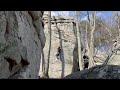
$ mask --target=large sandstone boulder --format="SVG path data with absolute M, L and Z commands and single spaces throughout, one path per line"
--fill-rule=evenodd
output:
M 109 65 L 120 65 L 120 54 L 116 54 L 114 53 L 110 58 L 107 63 Z
M 93 67 L 89 69 L 84 70 L 79 72 L 76 72 L 65 77 L 64 79 L 120 79 L 120 66 L 114 65 L 99 65 L 94 67 Z
M 52 15 L 51 19 L 52 19 L 51 27 L 52 31 L 51 50 L 50 58 L 49 77 L 52 78 L 61 78 L 61 73 L 64 72 L 64 76 L 65 76 L 71 73 L 73 65 L 73 60 L 76 59 L 77 59 L 77 53 L 76 42 L 75 29 L 76 31 L 75 27 L 75 23 L 73 19 L 74 18 L 61 16 L 57 16 L 53 17 Z M 48 17 L 45 13 L 43 17 L 44 22 L 44 26 L 45 30 L 46 41 L 44 49 L 44 53 L 45 59 L 46 61 L 48 57 L 49 43 L 49 39 L 48 22 Z M 62 59 L 58 59 L 56 58 L 57 50 L 57 49 L 60 45 L 62 49 L 62 51 L 61 55 Z
M 113 40 L 113 46 L 112 51 L 109 55 L 109 60 L 107 60 L 107 64 L 110 65 L 120 65 L 120 38 L 118 37 L 117 36 L 115 40 Z
M 40 68 L 41 51 L 43 48 L 45 44 L 45 37 L 43 29 L 42 20 L 42 16 L 43 12 L 39 11 L 0 11 L 0 78 L 23 78 L 28 79 L 32 78 L 33 79 L 38 78 L 39 66 Z

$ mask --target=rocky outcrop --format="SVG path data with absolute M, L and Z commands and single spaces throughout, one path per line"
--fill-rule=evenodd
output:
M 120 66 L 114 65 L 99 65 L 94 67 L 93 67 L 89 69 L 84 70 L 79 72 L 76 72 L 65 77 L 64 79 L 120 79 Z
M 45 37 L 43 29 L 42 18 L 43 12 L 41 11 L 0 11 L 0 78 L 13 78 L 28 79 L 32 78 L 33 79 L 38 78 L 39 67 L 40 67 L 41 52 L 45 44 Z
M 103 63 L 103 64 L 112 65 L 120 65 L 120 38 L 117 37 L 117 38 L 113 40 L 113 45 L 111 46 L 113 46 L 111 51 L 107 57 L 106 58 L 104 62 Z
M 51 43 L 52 44 L 51 47 L 50 63 L 49 66 L 50 64 L 49 73 L 49 77 L 52 78 L 61 78 L 61 73 L 64 72 L 64 76 L 65 76 L 71 73 L 73 65 L 73 61 L 75 61 L 72 59 L 76 59 L 78 58 L 73 56 L 76 55 L 77 51 L 76 44 L 75 27 L 75 23 L 73 18 L 72 17 L 58 16 L 52 16 L 51 19 L 52 38 Z M 44 49 L 44 52 L 45 60 L 47 60 L 49 47 L 49 39 L 48 22 L 48 17 L 45 13 L 43 17 L 45 32 L 46 40 L 46 41 Z M 61 57 L 62 57 L 61 59 L 57 59 L 56 55 L 57 53 L 57 48 L 60 46 L 62 50 Z
M 118 50 L 114 52 L 116 53 L 112 52 L 111 53 L 107 58 L 105 62 L 107 65 L 120 65 L 120 49 L 116 49 Z

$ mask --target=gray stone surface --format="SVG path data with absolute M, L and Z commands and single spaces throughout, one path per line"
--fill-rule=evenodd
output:
M 65 76 L 71 73 L 73 64 L 73 59 L 74 59 L 78 58 L 76 56 L 77 47 L 75 50 L 76 44 L 75 27 L 75 21 L 74 23 L 73 18 L 69 17 L 58 16 L 54 17 L 51 17 L 52 21 L 51 25 L 52 33 L 51 50 L 50 59 L 50 63 L 49 76 L 52 78 L 60 78 L 61 76 L 62 71 L 64 68 L 64 74 Z M 45 59 L 46 61 L 48 56 L 49 42 L 49 37 L 48 24 L 48 20 L 47 18 L 48 16 L 44 14 L 43 16 L 44 26 L 45 29 L 44 29 L 46 40 L 45 46 L 43 50 L 44 50 L 44 53 Z M 57 49 L 60 45 L 60 39 L 62 43 L 62 51 L 61 56 L 63 56 L 63 58 L 61 60 L 56 58 L 57 50 Z M 59 28 L 60 32 L 59 34 L 58 30 Z M 57 27 L 56 25 L 55 23 L 57 23 Z M 60 38 L 61 36 L 61 40 Z M 64 61 L 64 65 L 63 63 Z
M 17 70 L 20 70 L 24 68 L 21 68 L 26 66 L 30 69 L 29 70 L 25 69 L 26 74 L 22 74 L 22 78 L 31 78 L 33 79 L 38 78 L 39 66 L 40 68 L 41 51 L 43 48 L 45 44 L 45 37 L 42 24 L 42 15 L 41 11 L 29 11 L 31 12 L 25 11 L 0 11 L 0 78 L 7 78 L 15 73 L 19 72 Z M 18 67 L 17 68 L 15 72 L 13 74 L 12 70 L 16 65 L 20 65 L 18 64 L 22 65 Z M 34 22 L 36 24 L 36 28 L 34 24 Z M 39 27 L 38 25 L 39 23 Z M 19 73 L 21 73 L 20 71 Z
M 93 67 L 89 69 L 84 70 L 79 72 L 76 72 L 65 77 L 64 79 L 120 79 L 120 66 L 118 65 L 99 65 L 94 67 Z

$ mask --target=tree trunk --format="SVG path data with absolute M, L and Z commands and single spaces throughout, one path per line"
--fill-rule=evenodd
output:
M 42 60 L 42 73 L 41 77 L 44 78 L 46 77 L 45 72 L 45 61 L 43 49 L 41 54 Z
M 74 33 L 76 40 L 75 46 L 73 52 L 73 62 L 72 73 L 79 71 L 78 70 L 78 65 L 79 67 L 78 62 L 78 41 L 76 31 L 77 33 L 76 27 L 76 23 L 74 27 L 73 26 Z
M 86 46 L 85 46 L 89 53 L 89 49 L 88 40 L 88 34 L 87 30 L 88 26 L 87 25 L 87 20 L 86 23 L 86 36 L 85 34 L 86 38 L 86 41 L 85 42 Z
M 48 58 L 45 65 L 46 65 L 45 68 L 45 76 L 48 77 L 50 76 L 48 75 L 49 69 L 49 63 L 50 57 L 51 45 L 51 11 L 48 11 L 48 24 L 49 36 L 49 47 L 48 54 Z
M 89 68 L 94 66 L 95 62 L 94 64 L 94 56 L 93 58 L 94 54 L 94 38 L 93 34 L 95 30 L 95 26 L 96 12 L 94 10 L 92 13 L 92 19 L 90 19 L 89 14 L 90 13 L 86 13 L 88 14 L 88 18 L 90 25 L 91 32 L 90 35 L 90 54 L 89 52 L 90 56 L 89 54 L 90 58 L 89 63 Z
M 90 49 L 88 43 L 88 32 L 87 28 L 88 30 L 87 22 L 86 20 L 86 33 L 85 37 L 86 35 L 85 47 L 87 51 L 87 52 L 84 53 L 84 55 L 87 55 L 90 59 Z
M 119 18 L 118 11 L 114 11 L 114 15 L 117 25 L 119 33 L 119 38 L 120 36 L 120 24 L 119 26 L 120 23 Z
M 78 70 L 78 54 L 77 49 L 78 51 L 78 45 L 77 47 L 78 44 L 76 42 L 73 52 L 73 64 L 72 73 L 79 71 Z M 77 42 L 77 39 L 76 40 Z
M 90 40 L 90 59 L 89 64 L 89 68 L 93 66 L 94 66 L 94 61 L 93 57 L 94 53 L 94 45 L 92 44 L 94 44 L 93 31 L 92 30 L 90 36 L 91 34 Z
M 114 16 L 117 24 L 118 30 L 119 33 L 117 34 L 119 34 L 117 38 L 117 45 L 116 46 L 120 45 L 119 44 L 120 34 L 120 21 L 118 20 L 120 20 L 119 16 L 118 11 L 114 11 Z
M 77 38 L 78 42 L 77 40 L 78 44 L 78 56 L 79 66 L 80 70 L 83 70 L 82 63 L 82 58 L 81 45 L 81 37 L 79 27 L 78 16 L 78 12 L 76 10 L 76 24 L 77 34 Z

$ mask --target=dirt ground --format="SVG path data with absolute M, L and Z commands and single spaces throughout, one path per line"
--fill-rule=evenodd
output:
M 62 62 L 59 60 L 57 59 L 55 60 L 51 62 L 50 61 L 49 68 L 49 78 L 61 78 L 62 68 Z M 71 74 L 72 70 L 72 64 L 66 64 L 65 62 L 64 69 L 64 76 L 66 76 L 70 74 Z M 41 64 L 40 66 L 40 70 L 39 75 L 41 76 L 42 75 L 41 70 Z

